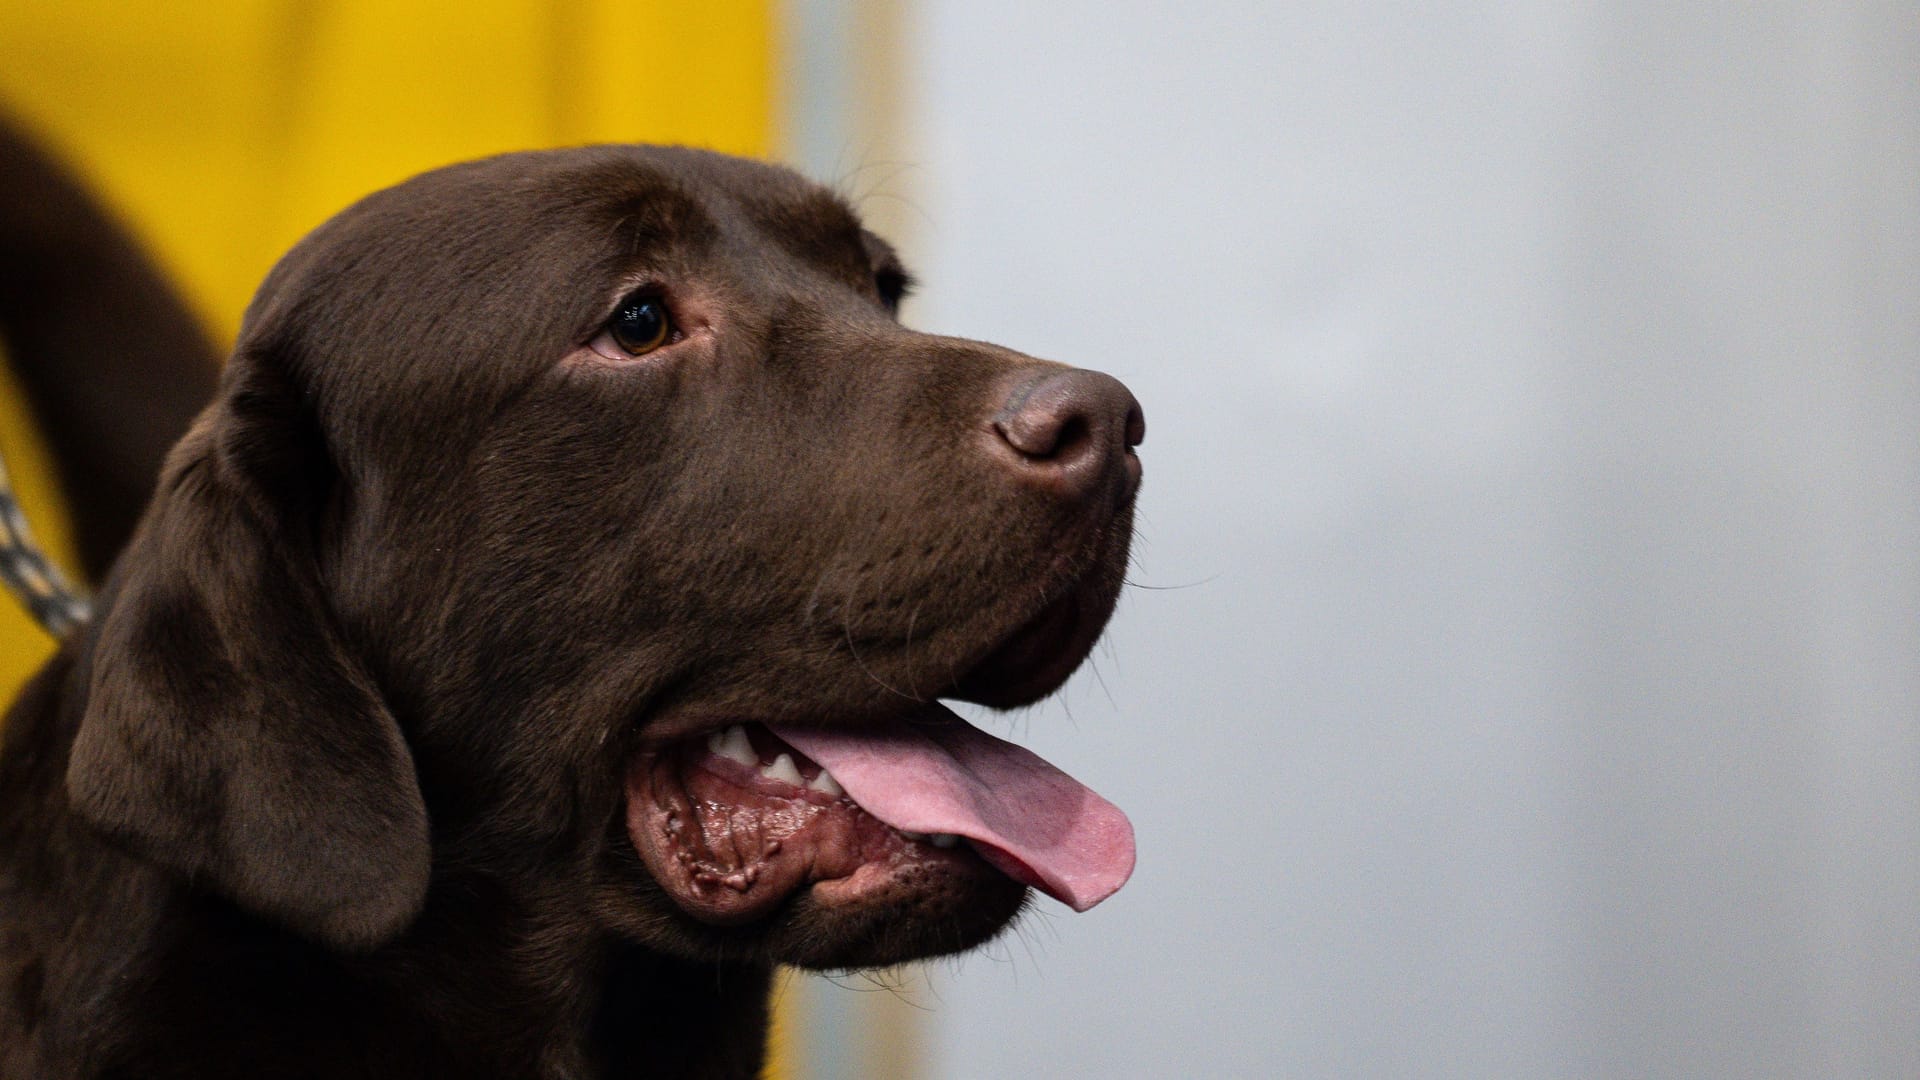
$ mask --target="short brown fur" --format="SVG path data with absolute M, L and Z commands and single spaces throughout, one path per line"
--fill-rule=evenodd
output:
M 168 458 L 154 499 L 98 599 L 98 617 L 69 640 L 9 713 L 0 763 L 0 1077 L 750 1077 L 760 1068 L 772 966 L 881 964 L 973 946 L 1007 923 L 1024 890 L 987 869 L 902 885 L 860 912 L 793 900 L 750 926 L 711 926 L 689 917 L 650 879 L 622 829 L 622 769 L 632 755 L 735 719 L 849 726 L 898 724 L 940 695 L 1019 705 L 1053 690 L 1092 645 L 1119 592 L 1138 474 L 1128 435 L 1070 495 L 994 431 L 1015 392 L 1068 371 L 991 345 L 907 331 L 892 316 L 905 271 L 838 199 L 786 171 L 692 150 L 607 147 L 497 158 L 434 172 L 369 198 L 311 234 L 273 270 L 253 303 L 216 397 Z M 663 297 L 683 335 L 670 349 L 624 362 L 586 348 L 621 297 L 640 289 Z M 1004 659 L 1023 628 L 1064 602 L 1077 614 L 1042 662 Z

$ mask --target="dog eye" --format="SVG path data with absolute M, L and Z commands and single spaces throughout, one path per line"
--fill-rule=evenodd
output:
M 673 333 L 673 325 L 663 302 L 658 296 L 636 295 L 623 302 L 607 324 L 607 332 L 617 346 L 631 356 L 640 356 L 667 344 Z
M 885 308 L 891 313 L 897 315 L 902 301 L 912 290 L 914 283 L 910 275 L 905 271 L 893 266 L 882 266 L 874 275 L 875 287 Z

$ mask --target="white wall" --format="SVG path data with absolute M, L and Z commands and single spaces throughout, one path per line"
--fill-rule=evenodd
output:
M 1053 905 L 1002 946 L 930 976 L 934 1077 L 1920 1076 L 1920 69 L 1920 17 L 1910 4 L 1270 4 L 928 0 L 912 22 L 909 63 L 924 290 L 915 321 L 1120 374 L 1146 404 L 1146 480 L 1134 582 L 1095 669 L 1011 729 L 1131 811 L 1140 834 L 1140 868 L 1130 888 L 1085 917 Z

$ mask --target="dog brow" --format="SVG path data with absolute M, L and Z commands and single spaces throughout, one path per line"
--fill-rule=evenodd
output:
M 698 252 L 710 246 L 719 235 L 719 226 L 698 202 L 670 182 L 657 181 L 618 200 L 612 232 L 619 251 L 630 256 L 660 251 L 667 248 Z

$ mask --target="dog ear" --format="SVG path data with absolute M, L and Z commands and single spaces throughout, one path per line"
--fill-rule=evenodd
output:
M 332 470 L 317 428 L 301 414 L 299 394 L 238 358 L 222 400 L 209 410 L 169 458 L 158 496 L 102 599 L 86 706 L 67 771 L 68 794 L 81 815 L 133 850 L 254 911 L 339 948 L 369 949 L 403 930 L 424 904 L 430 859 L 427 815 L 409 749 L 369 677 L 346 650 L 325 601 L 315 552 L 318 517 Z

